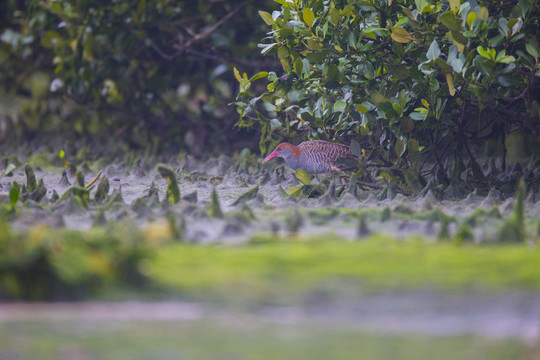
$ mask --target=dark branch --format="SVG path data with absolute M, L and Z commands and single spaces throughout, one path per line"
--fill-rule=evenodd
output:
M 181 53 L 191 46 L 192 44 L 205 38 L 211 34 L 219 28 L 223 24 L 228 20 L 235 15 L 244 7 L 253 2 L 253 0 L 249 0 L 239 5 L 233 10 L 227 14 L 217 22 L 213 25 L 207 29 L 197 34 L 192 38 L 184 44 L 178 45 L 176 47 L 179 53 Z

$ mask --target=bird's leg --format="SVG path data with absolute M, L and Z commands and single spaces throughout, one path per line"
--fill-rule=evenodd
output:
M 347 187 L 348 189 L 348 185 L 345 180 L 344 176 L 346 175 L 339 167 L 335 165 L 331 165 L 331 169 L 337 172 L 340 176 L 341 181 L 346 190 Z

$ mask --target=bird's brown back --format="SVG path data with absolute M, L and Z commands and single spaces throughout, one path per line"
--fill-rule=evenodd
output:
M 326 163 L 330 163 L 334 164 L 339 157 L 348 158 L 355 158 L 356 156 L 352 153 L 347 145 L 336 143 L 332 143 L 327 141 L 321 140 L 310 140 L 297 145 L 304 154 L 313 161 L 318 161 Z

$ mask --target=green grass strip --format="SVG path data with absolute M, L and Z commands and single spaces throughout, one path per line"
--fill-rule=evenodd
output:
M 491 291 L 514 290 L 540 290 L 540 251 L 535 247 L 520 245 L 481 246 L 472 244 L 458 245 L 449 242 L 427 243 L 415 237 L 401 242 L 389 236 L 373 235 L 365 240 L 355 242 L 319 237 L 315 239 L 284 239 L 272 240 L 268 237 L 245 245 L 199 245 L 177 244 L 160 248 L 147 266 L 146 271 L 152 280 L 166 287 L 197 296 L 213 294 L 218 297 L 241 296 L 263 296 L 276 297 L 300 295 L 315 291 L 348 292 L 352 290 L 374 292 L 382 291 L 430 289 L 447 291 L 484 290 Z

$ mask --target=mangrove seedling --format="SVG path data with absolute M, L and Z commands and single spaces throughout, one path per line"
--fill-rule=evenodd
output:
M 96 203 L 100 204 L 107 198 L 109 190 L 110 185 L 107 177 L 104 177 L 100 183 L 99 183 L 96 191 L 94 195 L 94 199 Z
M 223 218 L 224 216 L 220 206 L 219 198 L 215 188 L 214 188 L 211 195 L 211 199 L 208 211 L 208 215 L 211 217 L 218 218 Z
M 174 171 L 169 167 L 163 164 L 159 164 L 157 168 L 158 172 L 163 178 L 167 180 L 167 196 L 166 200 L 171 206 L 179 202 L 181 197 L 176 176 Z
M 37 187 L 37 184 L 35 174 L 31 166 L 27 163 L 26 163 L 24 167 L 24 169 L 26 176 L 27 180 L 26 191 L 30 193 L 35 191 Z

